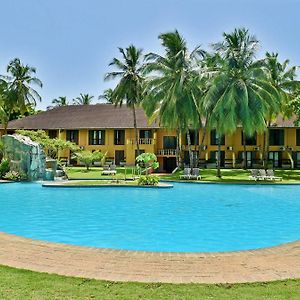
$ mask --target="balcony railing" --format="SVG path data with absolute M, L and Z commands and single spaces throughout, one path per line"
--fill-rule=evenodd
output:
M 176 154 L 176 149 L 160 149 L 157 151 L 157 155 L 164 156 L 175 156 Z
M 153 145 L 155 141 L 153 138 L 139 138 L 138 141 L 139 145 Z M 135 141 L 135 139 L 131 139 L 127 140 L 128 142 L 128 144 L 133 144 L 137 143 Z

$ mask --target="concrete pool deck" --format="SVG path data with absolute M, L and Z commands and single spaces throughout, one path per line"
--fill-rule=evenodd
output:
M 300 278 L 300 241 L 258 250 L 217 253 L 176 253 L 131 251 L 83 247 L 33 240 L 0 232 L 0 264 L 20 268 L 41 272 L 53 273 L 70 276 L 116 281 L 160 282 L 171 283 L 236 283 L 281 280 L 291 278 Z

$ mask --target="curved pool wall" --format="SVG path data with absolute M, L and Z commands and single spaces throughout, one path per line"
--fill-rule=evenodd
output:
M 132 250 L 178 252 L 218 252 L 264 248 L 300 239 L 300 185 L 223 185 L 174 183 L 174 189 L 102 188 L 74 188 L 70 189 L 44 188 L 39 183 L 16 183 L 0 186 L 0 231 L 35 239 L 84 246 Z

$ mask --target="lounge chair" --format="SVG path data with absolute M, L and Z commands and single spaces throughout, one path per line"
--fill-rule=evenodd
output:
M 255 180 L 256 181 L 260 179 L 258 177 L 259 173 L 257 169 L 252 169 L 251 171 L 250 169 L 251 175 L 250 174 L 249 179 Z
M 269 178 L 265 170 L 263 169 L 259 169 L 259 172 L 258 179 L 265 180 L 269 179 Z
M 193 168 L 192 170 L 192 174 L 190 175 L 190 179 L 194 179 L 199 180 L 201 179 L 201 177 L 199 173 L 200 173 L 200 169 L 198 168 Z
M 282 180 L 282 177 L 276 176 L 274 175 L 274 171 L 272 169 L 268 169 L 266 172 L 268 179 L 273 180 Z
M 191 173 L 191 168 L 184 168 L 184 174 L 182 175 L 180 175 L 180 179 L 190 179 Z

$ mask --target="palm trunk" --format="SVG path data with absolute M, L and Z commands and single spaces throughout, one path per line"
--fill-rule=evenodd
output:
M 198 157 L 198 165 L 199 165 L 201 157 L 201 153 L 203 149 L 204 145 L 204 143 L 206 136 L 207 131 L 208 117 L 205 122 L 205 124 L 203 128 L 203 134 L 200 145 Z
M 188 148 L 189 154 L 190 166 L 192 172 L 193 166 L 193 153 L 191 147 L 191 142 L 189 129 L 187 129 L 187 138 Z
M 267 126 L 264 136 L 264 161 L 263 166 L 264 164 L 264 168 L 266 171 L 268 167 L 269 147 L 269 131 L 270 121 L 267 122 Z
M 135 137 L 136 141 L 137 155 L 138 157 L 140 154 L 139 144 L 138 135 L 137 123 L 136 118 L 136 113 L 134 105 L 133 106 L 133 117 L 134 121 Z
M 218 140 L 218 146 L 217 161 L 217 175 L 215 175 L 219 178 L 221 178 L 221 137 L 219 137 Z
M 246 153 L 247 155 L 246 150 L 246 138 L 244 130 L 242 133 L 243 135 L 243 150 L 244 156 L 243 165 L 243 169 L 246 170 L 247 168 L 247 160 Z
M 6 135 L 7 134 L 7 130 L 8 124 L 6 121 L 4 124 L 4 130 L 3 135 Z
M 181 152 L 180 145 L 180 130 L 178 129 L 176 129 L 176 164 L 179 169 L 181 166 L 181 161 L 180 156 Z

